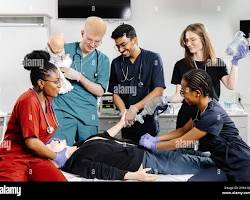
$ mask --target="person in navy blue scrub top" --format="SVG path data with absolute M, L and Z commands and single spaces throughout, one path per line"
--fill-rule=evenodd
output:
M 184 74 L 181 83 L 181 94 L 188 105 L 196 105 L 198 109 L 195 120 L 190 119 L 184 126 L 169 133 L 156 138 L 144 137 L 140 144 L 150 149 L 158 150 L 172 150 L 183 147 L 179 144 L 185 144 L 198 141 L 198 150 L 203 151 L 210 151 L 211 155 L 211 159 L 215 162 L 216 166 L 226 174 L 228 180 L 240 182 L 243 181 L 250 181 L 250 148 L 242 139 L 239 135 L 239 132 L 234 123 L 225 111 L 220 105 L 217 100 L 213 98 L 212 83 L 211 79 L 207 72 L 201 69 L 194 69 Z
M 125 120 L 128 127 L 122 129 L 122 138 L 129 139 L 137 143 L 144 133 L 148 133 L 154 136 L 159 132 L 159 123 L 155 115 L 147 116 L 146 115 L 144 125 L 134 121 L 136 114 L 144 108 L 144 104 L 152 98 L 157 96 L 161 96 L 165 87 L 163 68 L 162 60 L 159 54 L 143 49 L 139 47 L 135 28 L 127 24 L 122 24 L 113 31 L 111 36 L 115 41 L 116 46 L 121 55 L 116 58 L 112 61 L 108 92 L 113 93 L 113 99 L 116 106 L 122 114 L 127 109 Z

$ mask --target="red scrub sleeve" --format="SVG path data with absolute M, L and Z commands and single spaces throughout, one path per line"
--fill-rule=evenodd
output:
M 18 111 L 19 111 L 18 114 L 19 114 L 21 131 L 24 138 L 35 137 L 39 138 L 39 134 L 40 114 L 39 104 L 33 100 L 32 100 L 28 102 L 28 100 L 25 100 L 21 102 L 20 103 Z

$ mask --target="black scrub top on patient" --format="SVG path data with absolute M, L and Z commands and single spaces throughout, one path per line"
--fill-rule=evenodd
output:
M 206 71 L 210 76 L 212 80 L 214 93 L 215 93 L 215 98 L 218 100 L 220 96 L 220 80 L 221 80 L 223 76 L 228 75 L 228 70 L 227 72 L 226 64 L 219 58 L 218 57 L 215 65 L 210 64 L 210 63 L 206 64 Z M 178 128 L 183 127 L 190 118 L 195 118 L 197 111 L 198 110 L 196 106 L 189 106 L 184 100 L 182 106 L 180 109 L 177 117 L 177 121 L 176 128 Z M 181 83 L 182 78 L 185 73 L 194 68 L 186 64 L 185 59 L 181 59 L 175 64 L 173 72 L 172 77 L 171 83 L 176 85 Z M 195 61 L 198 68 L 201 69 L 205 70 L 205 63 L 200 61 Z
M 127 110 L 132 105 L 140 101 L 146 96 L 153 90 L 157 87 L 165 88 L 164 74 L 162 61 L 160 55 L 156 53 L 147 50 L 141 49 L 141 52 L 133 64 L 129 58 L 123 58 L 123 56 L 119 56 L 112 61 L 110 78 L 108 91 L 114 94 L 118 94 L 124 102 Z M 138 142 L 140 138 L 143 134 L 148 133 L 154 136 L 159 132 L 159 123 L 154 116 L 147 116 L 143 119 L 145 120 L 144 124 L 140 124 L 139 122 L 135 122 L 133 126 L 129 128 L 122 129 L 122 137 L 124 138 L 133 140 L 134 142 Z M 144 86 L 139 87 L 138 83 L 142 82 Z M 126 91 L 131 85 L 132 86 L 130 92 Z M 141 68 L 141 74 L 140 71 L 140 66 Z
M 199 115 L 199 121 L 194 125 L 199 130 L 207 132 L 206 136 L 199 140 L 199 151 L 210 151 L 211 155 L 211 159 L 215 162 L 216 166 L 225 171 L 229 179 L 229 180 L 240 181 L 250 181 L 250 147 L 243 141 L 239 135 L 239 132 L 234 123 L 225 111 L 219 104 L 215 99 L 209 102 L 208 106 L 204 112 Z
M 86 141 L 82 141 L 75 144 L 78 148 L 67 161 L 61 170 L 71 173 L 79 175 L 85 178 L 94 178 L 108 180 L 123 180 L 125 175 L 129 171 L 136 171 L 140 168 L 143 158 L 144 150 L 137 146 L 130 143 L 119 140 L 110 136 L 107 131 L 103 132 L 105 133 L 92 136 Z M 99 139 L 89 140 L 90 138 L 94 138 L 99 136 Z

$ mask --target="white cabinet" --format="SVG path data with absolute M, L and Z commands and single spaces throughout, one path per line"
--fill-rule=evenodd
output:
M 161 115 L 159 119 L 160 125 L 160 133 L 159 133 L 160 135 L 166 133 L 170 132 L 171 131 L 176 129 L 176 120 L 177 116 L 175 115 L 162 115 L 162 117 Z
M 239 131 L 239 133 L 243 140 L 250 146 L 250 135 L 249 130 L 250 132 L 250 126 L 249 124 L 250 120 L 250 116 L 248 114 L 244 114 L 242 115 L 232 115 L 230 116 L 231 118 L 234 122 Z
M 1 112 L 0 117 L 0 143 L 2 142 L 4 138 L 4 134 L 6 130 L 7 126 L 7 122 L 8 122 L 10 115 L 8 114 L 2 114 Z

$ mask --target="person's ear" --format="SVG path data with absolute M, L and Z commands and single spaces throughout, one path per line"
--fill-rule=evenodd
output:
M 201 92 L 198 90 L 196 90 L 197 96 L 198 97 L 202 96 L 201 95 Z
M 39 89 L 41 92 L 44 88 L 45 81 L 41 79 L 40 78 L 37 82 L 38 84 Z
M 83 39 L 84 36 L 84 32 L 85 34 L 84 30 L 81 30 L 81 36 Z
M 131 40 L 133 44 L 138 45 L 138 41 L 137 37 L 132 38 Z

